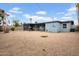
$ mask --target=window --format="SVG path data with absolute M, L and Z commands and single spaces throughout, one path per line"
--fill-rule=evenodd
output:
M 4 13 L 4 10 L 2 10 L 2 13 Z
M 67 24 L 63 24 L 63 28 L 67 28 Z
M 71 25 L 74 25 L 74 21 L 71 21 Z

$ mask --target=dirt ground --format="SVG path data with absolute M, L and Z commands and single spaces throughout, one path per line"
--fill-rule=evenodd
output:
M 0 32 L 0 55 L 3 56 L 79 56 L 79 33 L 75 32 L 65 33 L 55 33 L 43 32 L 35 31 L 37 32 L 33 31 L 28 32 L 30 31 L 13 31 L 15 32 L 11 32 L 4 34 L 6 33 Z

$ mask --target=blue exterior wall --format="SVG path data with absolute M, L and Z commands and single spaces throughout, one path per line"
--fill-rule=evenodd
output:
M 57 22 L 53 23 L 46 23 L 45 26 L 45 31 L 48 32 L 70 32 L 71 27 L 72 27 L 71 23 L 62 23 Z M 66 24 L 67 25 L 66 28 L 63 28 L 63 24 Z

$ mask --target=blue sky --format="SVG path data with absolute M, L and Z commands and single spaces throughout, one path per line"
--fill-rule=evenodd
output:
M 10 22 L 11 24 L 14 18 L 15 19 L 16 19 L 23 23 L 26 22 L 27 23 L 31 22 L 29 20 L 29 18 L 32 18 L 32 21 L 33 23 L 37 21 L 38 22 L 45 22 L 58 20 L 61 21 L 65 20 L 63 21 L 72 20 L 76 23 L 74 24 L 77 24 L 77 18 L 75 4 L 69 3 L 3 3 L 1 4 L 0 2 L 0 8 L 5 10 L 7 14 L 8 13 L 10 16 L 9 15 L 8 19 Z

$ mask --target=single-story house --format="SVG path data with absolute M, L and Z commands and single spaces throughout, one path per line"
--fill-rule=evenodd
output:
M 52 22 L 39 23 L 24 23 L 23 25 L 23 29 L 26 30 L 39 31 L 52 32 L 70 32 L 74 31 L 73 24 L 74 26 L 74 22 L 72 21 L 50 21 Z
M 53 22 L 49 22 L 45 23 L 45 31 L 50 32 L 69 32 L 74 31 L 72 27 L 74 24 L 74 22 L 72 21 L 51 21 Z
M 23 25 L 23 29 L 29 31 L 45 31 L 45 23 L 34 23 L 36 24 L 32 23 L 26 23 L 28 24 L 24 23 Z

